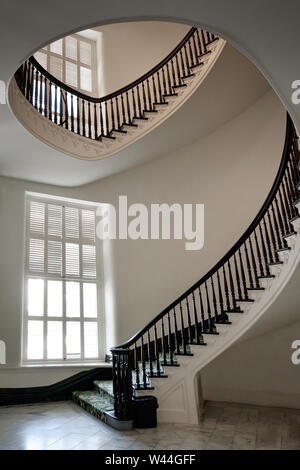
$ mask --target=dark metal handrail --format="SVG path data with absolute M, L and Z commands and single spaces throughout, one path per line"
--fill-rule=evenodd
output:
M 131 346 L 149 329 L 171 310 L 181 302 L 207 280 L 225 264 L 242 245 L 257 226 L 265 214 L 272 201 L 280 183 L 288 162 L 289 152 L 289 147 L 291 136 L 291 130 L 293 125 L 289 116 L 287 114 L 286 133 L 283 154 L 278 172 L 277 173 L 276 178 L 268 195 L 257 215 L 239 239 L 227 253 L 217 262 L 215 266 L 208 271 L 200 280 L 195 283 L 175 300 L 170 304 L 155 317 L 143 328 L 127 341 L 115 347 L 110 351 L 115 351 L 119 349 L 125 349 Z
M 300 178 L 298 140 L 291 118 L 287 115 L 285 140 L 281 162 L 274 182 L 264 203 L 252 222 L 232 248 L 197 282 L 156 316 L 143 328 L 127 341 L 112 349 L 114 364 L 117 364 L 115 358 L 122 354 L 123 359 L 127 354 L 134 355 L 132 374 L 135 379 L 134 388 L 139 389 L 149 389 L 149 378 L 163 375 L 161 365 L 174 365 L 174 355 L 188 353 L 189 344 L 203 344 L 203 333 L 216 334 L 218 324 L 229 322 L 228 313 L 241 312 L 238 301 L 251 302 L 248 295 L 251 290 L 261 290 L 259 279 L 272 277 L 270 267 L 281 263 L 279 257 L 280 251 L 289 249 L 285 238 L 294 233 L 292 222 L 298 215 L 295 203 L 299 198 L 299 186 Z M 116 386 L 115 402 L 118 406 L 117 410 L 122 409 L 117 388 Z M 131 400 L 133 389 L 129 389 L 127 400 Z M 116 370 L 114 376 L 121 376 Z
M 46 77 L 59 87 L 70 93 L 83 99 L 88 100 L 94 103 L 99 103 L 104 102 L 124 93 L 135 87 L 157 72 L 161 68 L 165 65 L 171 60 L 193 35 L 198 28 L 192 27 L 186 35 L 174 49 L 160 62 L 146 73 L 134 81 L 112 93 L 108 94 L 103 97 L 97 98 L 84 94 L 62 82 L 52 75 L 32 56 L 29 59 L 30 61 L 41 74 Z
M 29 102 L 35 107 L 38 112 L 54 123 L 81 136 L 100 141 L 105 138 L 114 138 L 113 132 L 127 133 L 127 126 L 136 126 L 136 120 L 142 119 L 147 120 L 147 113 L 157 112 L 159 106 L 168 104 L 168 96 L 176 96 L 177 88 L 187 86 L 184 82 L 187 77 L 193 76 L 193 67 L 203 65 L 202 57 L 210 52 L 209 46 L 218 39 L 214 34 L 193 27 L 170 53 L 154 67 L 136 80 L 114 92 L 100 98 L 87 95 L 67 85 L 50 74 L 34 57 L 30 57 L 16 72 L 15 78 L 20 90 Z

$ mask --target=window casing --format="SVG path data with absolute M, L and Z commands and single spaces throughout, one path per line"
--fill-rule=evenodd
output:
M 62 82 L 75 89 L 87 95 L 93 96 L 97 96 L 97 71 L 96 48 L 96 41 L 83 37 L 77 34 L 74 34 L 58 40 L 46 46 L 33 55 L 36 59 L 49 73 Z
M 103 360 L 105 352 L 104 323 L 104 316 L 99 273 L 101 264 L 100 252 L 95 233 L 95 216 L 96 206 L 87 205 L 47 198 L 31 196 L 26 197 L 26 229 L 24 309 L 23 335 L 23 363 L 64 363 L 92 362 Z

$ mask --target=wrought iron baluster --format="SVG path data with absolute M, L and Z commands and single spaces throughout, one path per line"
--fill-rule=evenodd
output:
M 210 279 L 211 281 L 211 285 L 212 293 L 213 301 L 212 299 L 214 310 L 214 315 L 215 321 L 218 321 L 218 316 L 217 301 L 216 297 L 214 284 L 213 277 L 213 275 Z
M 195 294 L 193 290 L 192 295 L 193 304 L 194 316 L 194 321 L 195 327 L 196 341 L 198 344 L 202 342 L 201 327 L 198 320 L 198 317 L 196 305 Z
M 232 310 L 236 310 L 236 296 L 235 287 L 232 274 L 230 259 L 229 259 L 227 263 L 229 276 L 229 280 L 230 290 L 232 302 Z
M 183 351 L 185 355 L 187 351 L 186 346 L 186 341 L 185 330 L 183 317 L 183 313 L 181 301 L 179 305 L 180 310 L 181 328 L 181 336 Z
M 270 275 L 269 262 L 269 260 L 266 245 L 262 229 L 262 223 L 260 222 L 258 226 L 259 230 L 261 243 L 263 254 L 264 262 L 265 260 L 266 275 Z
M 260 276 L 264 276 L 265 274 L 264 266 L 263 265 L 261 251 L 259 246 L 258 239 L 256 231 L 258 229 L 255 229 L 253 233 L 254 233 L 255 246 L 256 248 L 258 263 L 260 272 Z
M 147 383 L 146 366 L 145 355 L 144 340 L 142 335 L 141 340 L 141 354 L 142 368 L 143 386 L 145 388 L 147 388 Z
M 175 307 L 173 309 L 173 313 L 174 323 L 175 333 L 176 349 L 175 349 L 177 353 L 180 353 L 180 347 L 179 332 L 177 323 L 177 319 Z
M 192 329 L 191 320 L 189 304 L 188 297 L 186 297 L 186 307 L 188 323 L 187 336 L 187 341 L 190 343 L 194 342 L 193 341 L 193 333 Z
M 148 360 L 149 364 L 150 376 L 153 376 L 153 368 L 152 357 L 153 357 L 151 349 L 151 345 L 150 328 L 147 332 L 148 346 Z
M 208 293 L 207 283 L 206 280 L 204 286 L 205 284 L 206 299 L 207 309 L 209 325 L 209 331 L 212 333 L 214 330 L 214 323 L 211 314 L 211 310 L 209 294 Z
M 167 315 L 168 325 L 168 336 L 169 350 L 169 354 L 170 364 L 172 365 L 174 362 L 173 354 L 174 348 L 173 346 L 172 335 L 173 337 L 172 333 L 171 324 L 170 313 L 169 311 Z
M 240 247 L 238 251 L 239 257 L 240 269 L 241 273 L 241 277 L 244 293 L 244 297 L 241 299 L 244 300 L 248 300 L 248 293 L 246 279 L 245 271 L 243 261 L 241 250 Z

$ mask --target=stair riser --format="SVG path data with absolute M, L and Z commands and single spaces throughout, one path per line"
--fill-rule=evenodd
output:
M 106 415 L 104 410 L 102 411 L 99 410 L 90 405 L 82 400 L 78 399 L 73 397 L 73 401 L 83 409 L 90 414 L 100 420 L 106 423 Z

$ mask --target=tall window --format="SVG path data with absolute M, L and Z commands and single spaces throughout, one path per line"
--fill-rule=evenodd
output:
M 96 42 L 92 40 L 83 37 L 77 34 L 75 34 L 58 40 L 46 46 L 34 55 L 37 61 L 52 75 L 59 80 L 73 88 L 89 95 L 97 95 L 96 53 Z
M 99 332 L 103 326 L 103 314 L 99 308 L 100 302 L 97 254 L 95 231 L 95 207 L 49 199 L 27 196 L 26 211 L 26 241 L 25 286 L 24 350 L 23 355 L 24 361 L 35 362 L 45 362 L 87 361 L 100 359 L 104 353 L 100 339 L 104 336 Z

